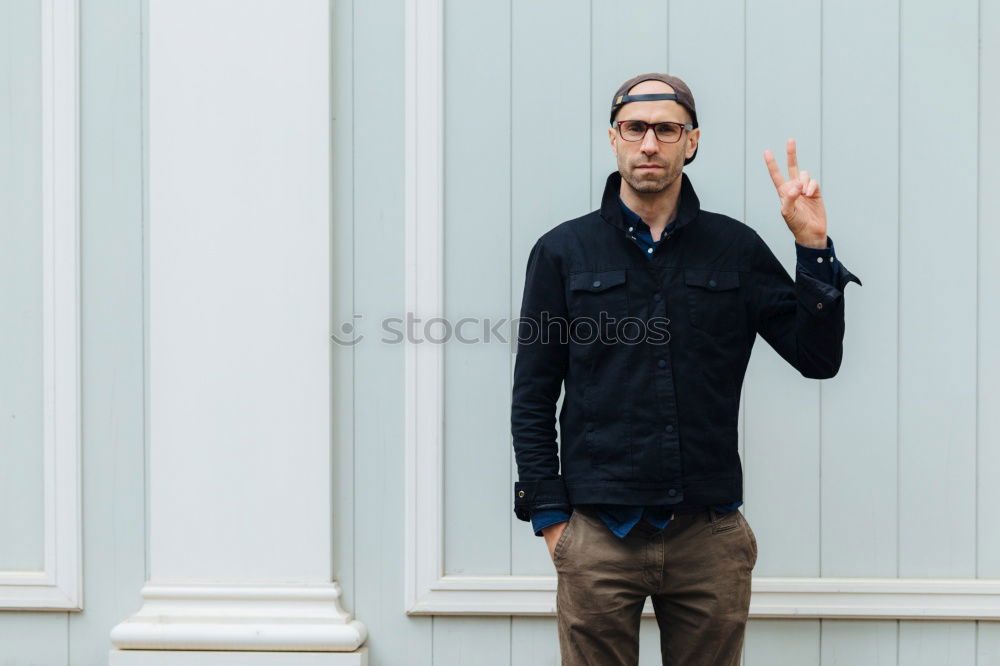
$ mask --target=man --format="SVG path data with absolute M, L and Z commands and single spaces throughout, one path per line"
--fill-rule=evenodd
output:
M 757 558 L 756 537 L 742 514 L 742 469 L 737 447 L 737 415 L 743 379 L 757 333 L 804 377 L 831 378 L 840 370 L 844 329 L 844 289 L 848 281 L 862 283 L 835 258 L 819 184 L 798 168 L 794 141 L 787 142 L 788 178 L 784 177 L 769 150 L 764 155 L 798 259 L 794 281 L 752 227 L 726 216 L 703 210 L 683 167 L 695 158 L 700 137 L 694 100 L 687 85 L 677 77 L 653 72 L 628 79 L 613 96 L 609 140 L 619 168 L 608 177 L 600 209 L 557 226 L 540 237 L 529 255 L 519 324 L 512 407 L 512 431 L 519 478 L 514 487 L 516 515 L 544 537 L 557 572 L 557 619 L 563 664 L 637 664 L 639 620 L 646 597 L 651 597 L 660 631 L 662 664 L 674 666 L 738 665 L 750 600 L 750 577 Z M 555 406 L 564 383 L 565 395 L 560 415 L 561 451 L 556 443 Z

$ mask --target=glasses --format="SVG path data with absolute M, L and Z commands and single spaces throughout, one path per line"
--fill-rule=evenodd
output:
M 651 126 L 657 139 L 663 143 L 676 143 L 681 137 L 684 130 L 693 130 L 692 123 L 660 122 L 652 125 L 640 120 L 625 120 L 616 122 L 619 134 L 623 140 L 632 142 L 642 140 Z

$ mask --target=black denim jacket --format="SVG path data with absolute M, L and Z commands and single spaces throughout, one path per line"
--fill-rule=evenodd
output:
M 727 216 L 703 210 L 687 175 L 683 174 L 675 227 L 650 261 L 630 238 L 618 202 L 621 175 L 616 171 L 608 176 L 600 209 L 558 225 L 540 237 L 529 254 L 520 315 L 512 397 L 512 433 L 519 480 L 514 483 L 514 514 L 528 522 L 531 511 L 556 508 L 568 511 L 575 504 L 692 505 L 729 503 L 742 500 L 742 468 L 737 449 L 737 417 L 742 383 L 757 333 L 806 378 L 833 378 L 841 364 L 844 327 L 844 288 L 848 281 L 862 282 L 841 263 L 836 286 L 827 285 L 797 265 L 794 281 L 753 228 Z M 555 407 L 564 383 L 566 391 L 559 416 L 561 451 L 556 442 Z

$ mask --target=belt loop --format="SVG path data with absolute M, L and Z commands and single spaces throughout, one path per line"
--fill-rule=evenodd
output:
M 716 519 L 716 515 L 714 510 L 712 506 L 707 504 L 707 508 L 709 516 L 709 524 L 714 523 Z

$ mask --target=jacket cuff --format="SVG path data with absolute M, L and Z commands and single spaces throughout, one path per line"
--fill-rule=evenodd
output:
M 827 236 L 827 248 L 813 248 L 801 245 L 795 242 L 797 265 L 810 274 L 828 284 L 835 284 L 834 278 L 835 266 L 835 253 L 832 238 Z
M 861 281 L 842 264 L 838 261 L 832 277 L 833 285 L 818 278 L 812 273 L 804 268 L 801 263 L 797 263 L 795 285 L 799 302 L 812 314 L 821 316 L 830 312 L 836 305 L 842 294 L 847 282 L 855 282 L 861 286 Z
M 561 476 L 557 478 L 528 481 L 517 481 L 514 485 L 514 512 L 517 518 L 523 521 L 529 521 L 531 512 L 546 509 L 557 509 L 569 513 L 572 509 L 568 499 L 563 480 Z

